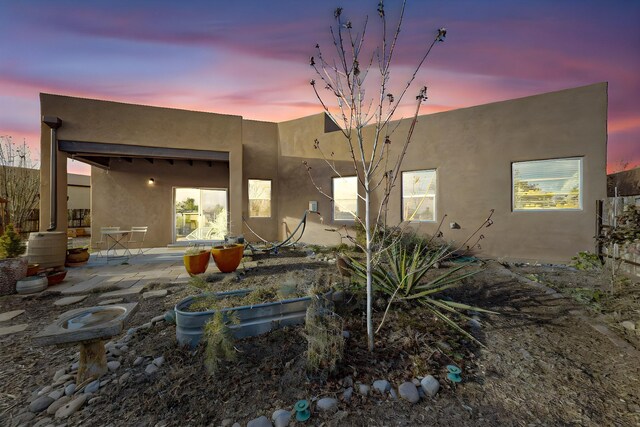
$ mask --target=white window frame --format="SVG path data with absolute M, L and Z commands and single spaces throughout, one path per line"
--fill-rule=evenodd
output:
M 438 192 L 438 177 L 437 168 L 432 169 L 423 169 L 417 170 L 403 171 L 401 176 L 400 207 L 401 210 L 400 214 L 402 222 L 421 223 L 433 223 L 437 222 L 437 210 L 438 202 L 437 198 Z M 404 174 L 418 173 L 421 172 L 433 172 L 435 181 L 433 212 L 433 219 L 431 220 L 412 219 L 410 220 L 404 218 L 405 197 L 404 196 Z
M 583 157 L 563 157 L 559 158 L 541 159 L 526 161 L 511 162 L 511 204 L 512 212 L 577 212 L 584 210 L 583 196 L 584 188 L 584 180 Z M 579 178 L 578 182 L 579 188 L 578 198 L 579 204 L 579 208 L 566 208 L 528 209 L 516 208 L 515 201 L 515 184 L 514 180 L 515 176 L 515 168 L 517 164 L 555 161 L 558 160 L 577 160 L 579 165 Z
M 248 214 L 249 218 L 254 218 L 258 219 L 263 218 L 273 218 L 273 206 L 272 202 L 273 190 L 273 184 L 271 179 L 263 179 L 251 178 L 247 180 L 247 200 L 248 204 L 247 206 Z M 255 216 L 251 214 L 251 206 L 250 189 L 251 181 L 268 182 L 269 184 L 269 216 Z
M 356 218 L 358 215 L 358 207 L 359 203 L 358 188 L 358 183 L 357 176 L 337 176 L 332 178 L 332 217 L 333 221 L 338 222 L 355 222 Z M 336 180 L 349 179 L 355 179 L 356 187 L 356 191 L 355 196 L 356 204 L 355 217 L 348 219 L 336 219 L 335 212 L 336 214 L 336 200 L 335 196 Z

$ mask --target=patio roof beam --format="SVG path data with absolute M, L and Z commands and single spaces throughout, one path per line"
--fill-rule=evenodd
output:
M 147 161 L 152 164 L 154 163 L 154 159 L 152 158 L 146 158 Z
M 160 147 L 154 147 L 120 144 L 114 144 L 94 142 L 62 140 L 58 140 L 58 148 L 63 151 L 72 155 L 83 156 L 123 157 L 134 158 L 141 158 L 183 160 L 221 161 L 225 162 L 229 161 L 229 152 L 189 149 L 184 149 Z

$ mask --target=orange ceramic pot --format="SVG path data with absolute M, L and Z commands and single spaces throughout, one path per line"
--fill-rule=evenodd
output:
M 209 251 L 205 250 L 201 250 L 199 254 L 191 255 L 184 255 L 183 260 L 185 267 L 190 276 L 192 276 L 204 273 L 208 267 L 210 255 Z
M 48 286 L 51 286 L 56 285 L 62 282 L 65 278 L 67 274 L 67 271 L 61 271 L 57 272 L 54 272 L 47 275 Z
M 217 246 L 212 248 L 211 253 L 218 269 L 224 273 L 229 273 L 235 271 L 239 265 L 243 256 L 244 248 L 244 244 L 232 244 L 234 245 Z

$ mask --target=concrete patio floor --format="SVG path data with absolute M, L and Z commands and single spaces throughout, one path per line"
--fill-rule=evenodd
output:
M 63 282 L 47 289 L 58 291 L 65 295 L 79 295 L 93 293 L 100 293 L 101 298 L 113 298 L 140 293 L 144 286 L 152 282 L 160 282 L 171 283 L 186 282 L 189 278 L 184 266 L 182 256 L 185 248 L 149 248 L 144 250 L 144 254 L 131 256 L 109 257 L 92 254 L 87 264 L 80 267 L 67 267 L 67 276 Z M 208 268 L 213 272 L 218 271 L 213 262 Z

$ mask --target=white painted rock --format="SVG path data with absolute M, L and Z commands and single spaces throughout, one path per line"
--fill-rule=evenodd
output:
M 338 401 L 334 398 L 333 398 L 326 397 L 321 399 L 317 402 L 316 406 L 319 410 L 327 412 L 328 411 L 333 411 L 337 410 Z
M 55 418 L 61 418 L 63 419 L 68 417 L 77 411 L 81 407 L 82 407 L 89 397 L 85 393 L 72 400 L 65 405 L 61 407 L 57 410 L 55 414 Z
M 433 397 L 436 395 L 439 389 L 440 385 L 437 379 L 430 375 L 428 375 L 421 380 L 421 386 L 426 395 Z
M 420 399 L 418 391 L 415 385 L 411 382 L 405 382 L 399 386 L 399 393 L 402 398 L 412 403 L 417 403 Z

